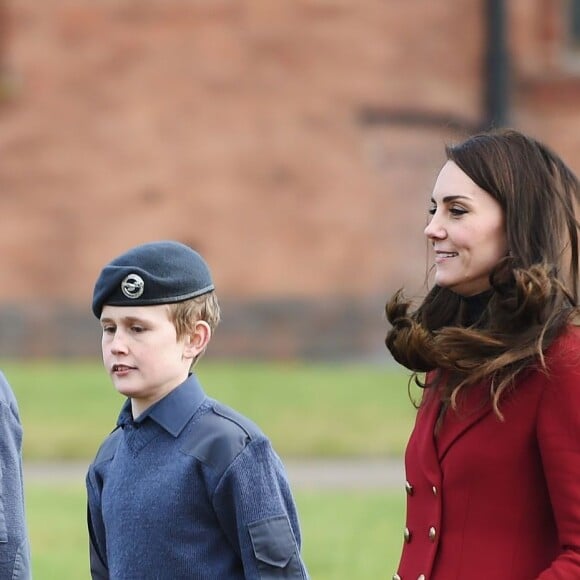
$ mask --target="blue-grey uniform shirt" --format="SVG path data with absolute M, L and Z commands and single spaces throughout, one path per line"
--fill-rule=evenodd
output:
M 28 580 L 31 576 L 28 539 L 25 518 L 21 452 L 22 438 L 22 431 L 16 399 L 4 375 L 0 372 L 0 579 L 13 580 Z
M 103 443 L 87 473 L 88 518 L 92 578 L 118 580 L 247 580 L 304 579 L 308 577 L 300 556 L 300 534 L 297 514 L 282 463 L 264 434 L 251 421 L 205 395 L 195 376 L 191 377 L 133 421 L 129 400 L 123 407 L 117 423 L 118 427 Z

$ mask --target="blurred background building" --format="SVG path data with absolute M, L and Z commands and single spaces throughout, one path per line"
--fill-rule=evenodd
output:
M 0 0 L 0 352 L 2 356 L 98 356 L 99 329 L 90 312 L 91 288 L 103 264 L 128 247 L 151 239 L 178 239 L 201 251 L 212 266 L 225 316 L 209 352 L 213 356 L 338 359 L 385 357 L 383 305 L 387 297 L 403 284 L 411 295 L 423 292 L 426 248 L 422 233 L 430 189 L 444 158 L 443 145 L 493 125 L 511 125 L 535 136 L 555 148 L 578 174 L 580 170 L 580 0 L 461 0 L 455 3 L 394 0 L 104 0 L 95 3 L 72 0 Z

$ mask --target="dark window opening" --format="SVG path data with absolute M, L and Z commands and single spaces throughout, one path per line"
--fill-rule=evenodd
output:
M 569 11 L 570 33 L 571 44 L 574 49 L 580 49 L 580 0 L 569 0 Z

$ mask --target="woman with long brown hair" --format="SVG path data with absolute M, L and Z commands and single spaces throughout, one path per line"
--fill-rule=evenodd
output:
M 479 134 L 446 149 L 447 160 L 435 182 L 425 234 L 434 252 L 434 285 L 416 310 L 399 290 L 386 305 L 386 314 L 391 326 L 385 342 L 396 361 L 410 369 L 423 394 L 405 456 L 407 501 L 407 517 L 401 561 L 394 580 L 515 580 L 580 578 L 580 369 L 578 208 L 580 189 L 577 177 L 554 152 L 538 141 L 511 129 Z

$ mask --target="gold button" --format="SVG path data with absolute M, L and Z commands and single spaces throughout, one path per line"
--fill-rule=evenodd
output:
M 426 578 L 424 574 L 422 574 L 416 579 L 419 580 L 426 580 Z
M 435 527 L 430 527 L 428 537 L 429 535 L 429 538 L 432 542 L 435 541 L 437 534 Z
M 437 496 L 437 493 L 438 491 L 436 486 L 432 486 L 432 492 L 434 496 Z
M 414 492 L 414 489 L 412 485 L 407 481 L 405 483 L 405 488 L 407 495 L 412 496 Z
M 407 526 L 404 531 L 404 538 L 406 543 L 409 543 L 411 540 L 411 533 Z
M 401 577 L 396 573 L 392 576 L 392 580 L 401 580 Z

